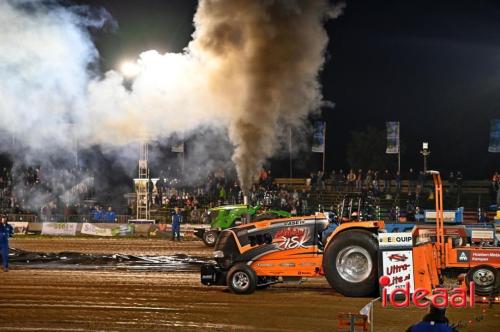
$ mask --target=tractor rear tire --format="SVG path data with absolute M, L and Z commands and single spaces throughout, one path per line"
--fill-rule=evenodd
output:
M 256 290 L 257 286 L 257 277 L 255 271 L 250 267 L 243 263 L 237 263 L 230 269 L 228 273 L 226 282 L 229 288 L 233 293 L 240 294 L 251 294 Z
M 499 270 L 495 268 L 487 265 L 479 265 L 469 270 L 466 276 L 467 285 L 468 284 L 473 281 L 475 285 L 475 291 L 476 295 L 483 296 L 496 296 L 500 289 L 500 275 Z
M 357 229 L 355 230 L 347 230 L 337 235 L 327 247 L 324 253 L 323 262 L 323 269 L 330 286 L 342 295 L 352 297 L 362 297 L 374 295 L 378 290 L 377 278 L 378 276 L 378 242 L 374 233 L 363 230 Z
M 218 236 L 218 232 L 213 230 L 209 230 L 204 232 L 202 237 L 205 244 L 206 245 L 210 247 L 214 247 L 216 243 Z

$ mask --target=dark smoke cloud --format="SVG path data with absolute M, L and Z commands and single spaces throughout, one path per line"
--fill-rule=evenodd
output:
M 324 54 L 328 38 L 322 22 L 328 17 L 335 17 L 339 15 L 342 7 L 330 7 L 327 1 L 275 1 L 215 0 L 201 2 L 195 17 L 196 30 L 193 41 L 189 47 L 190 51 L 208 63 L 211 68 L 207 74 L 209 82 L 218 82 L 211 85 L 214 94 L 225 95 L 231 100 L 229 132 L 230 138 L 236 148 L 233 157 L 243 189 L 248 191 L 263 162 L 274 154 L 277 148 L 277 131 L 287 126 L 300 127 L 309 113 L 318 109 L 323 103 L 318 80 L 318 73 L 324 64 Z

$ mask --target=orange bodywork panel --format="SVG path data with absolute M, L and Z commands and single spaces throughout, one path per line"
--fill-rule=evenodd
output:
M 268 228 L 274 224 L 280 224 L 287 221 L 291 221 L 292 222 L 298 220 L 296 219 L 301 219 L 307 221 L 314 221 L 319 217 L 312 215 L 314 216 L 299 217 L 283 218 L 267 220 L 251 223 L 257 229 L 263 229 Z M 236 241 L 239 251 L 242 254 L 254 248 L 251 244 L 241 246 L 239 241 Z M 228 231 L 232 232 L 237 240 L 238 238 L 237 232 L 239 228 L 232 229 L 228 229 Z M 312 248 L 309 248 L 303 251 L 302 254 L 316 252 L 317 250 L 316 248 L 313 252 Z
M 480 265 L 488 265 L 496 268 L 500 268 L 500 248 L 496 247 L 476 247 L 472 246 L 466 247 L 453 247 L 451 241 L 447 241 L 445 248 L 445 266 L 449 268 L 451 267 L 458 268 L 471 268 Z
M 413 247 L 413 262 L 414 276 L 415 284 L 414 282 L 415 289 L 420 288 L 426 289 L 430 291 L 439 285 L 439 271 L 436 264 L 439 263 L 437 247 L 431 243 L 427 243 Z
M 313 277 L 318 277 L 325 276 L 322 265 L 323 255 L 323 251 L 318 248 L 319 247 L 315 245 L 306 248 L 302 248 L 282 250 L 278 250 L 264 255 L 252 261 L 250 265 L 255 271 L 258 276 L 290 276 Z M 351 229 L 374 229 L 383 228 L 384 224 L 383 221 L 361 221 L 359 222 L 350 222 L 344 223 L 337 227 L 333 233 L 328 238 L 324 246 L 326 247 L 330 242 L 334 240 L 335 236 L 341 232 Z M 256 224 L 257 228 L 272 226 L 273 220 Z M 240 248 L 240 252 L 245 252 L 253 248 L 248 245 Z
M 267 254 L 250 265 L 255 271 L 258 276 L 296 276 L 319 277 L 324 275 L 322 267 L 322 260 L 323 256 L 321 252 L 318 253 L 316 246 L 314 246 L 311 251 L 310 248 L 304 249 L 294 249 L 274 252 Z

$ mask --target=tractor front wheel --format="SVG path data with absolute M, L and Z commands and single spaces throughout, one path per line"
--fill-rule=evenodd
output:
M 206 245 L 210 247 L 214 247 L 218 236 L 218 232 L 213 230 L 208 230 L 210 231 L 205 231 L 203 234 L 203 241 Z
M 256 289 L 257 285 L 257 277 L 255 271 L 250 267 L 243 263 L 238 263 L 231 268 L 228 273 L 226 282 L 229 287 L 231 291 L 237 294 L 249 294 L 253 293 Z

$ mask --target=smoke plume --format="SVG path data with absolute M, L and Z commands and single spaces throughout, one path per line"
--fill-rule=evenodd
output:
M 102 74 L 91 70 L 98 61 L 98 53 L 88 33 L 88 27 L 98 28 L 112 21 L 106 11 L 79 7 L 61 7 L 57 2 L 32 0 L 12 1 L 0 1 L 0 103 L 0 132 L 3 139 L 15 137 L 23 148 L 24 161 L 34 156 L 37 161 L 65 150 L 71 160 L 76 143 L 81 150 L 101 146 L 105 152 L 129 145 L 143 137 L 162 141 L 177 133 L 189 136 L 201 127 L 211 127 L 227 133 L 234 148 L 233 159 L 242 188 L 248 190 L 261 165 L 277 151 L 279 130 L 287 126 L 300 127 L 309 113 L 318 109 L 323 104 L 318 76 L 324 62 L 324 54 L 328 38 L 323 26 L 324 20 L 339 15 L 340 7 L 330 7 L 327 0 L 310 1 L 306 0 L 201 0 L 194 18 L 195 30 L 192 40 L 183 53 L 161 54 L 154 50 L 143 52 L 135 62 L 137 75 L 129 79 L 115 69 Z
M 231 96 L 231 102 L 227 111 L 230 138 L 236 148 L 232 159 L 235 163 L 242 188 L 248 190 L 264 161 L 273 155 L 277 147 L 277 132 L 285 126 L 301 126 L 309 112 L 316 110 L 321 106 L 322 99 L 318 77 L 318 73 L 324 62 L 324 53 L 328 38 L 322 24 L 327 14 L 337 16 L 339 11 L 329 7 L 326 1 L 202 1 L 195 16 L 196 33 L 189 47 L 190 52 L 206 63 L 206 77 L 214 95 Z

